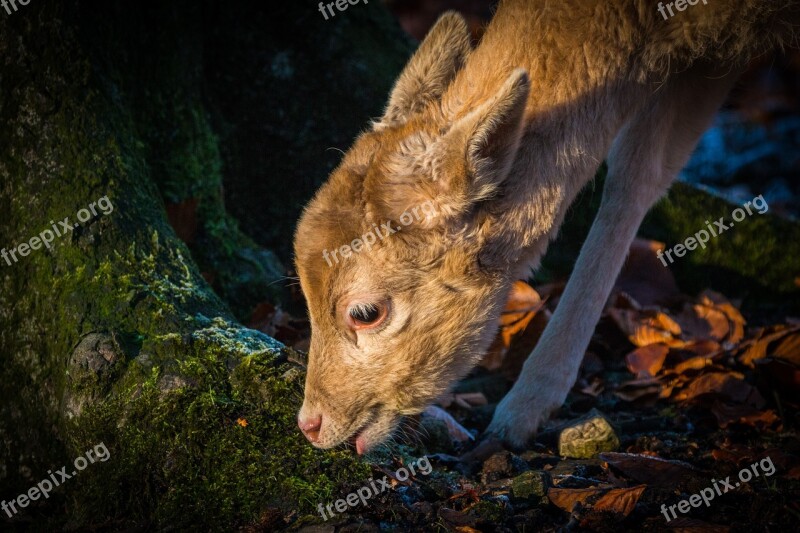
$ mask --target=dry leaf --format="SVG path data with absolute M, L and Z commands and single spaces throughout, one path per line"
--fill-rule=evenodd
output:
M 641 347 L 627 354 L 625 358 L 628 370 L 639 377 L 655 376 L 662 367 L 665 359 L 669 352 L 669 348 L 662 344 L 653 344 Z
M 480 364 L 489 370 L 495 370 L 501 367 L 506 353 L 510 347 L 514 337 L 524 331 L 534 317 L 544 304 L 538 293 L 529 285 L 523 281 L 516 281 L 513 285 L 504 309 L 500 317 L 500 332 L 493 342 Z
M 761 339 L 754 342 L 739 356 L 739 362 L 744 365 L 753 368 L 755 362 L 765 358 L 767 354 L 767 348 L 769 344 L 769 339 Z
M 611 490 L 596 501 L 593 507 L 593 511 L 608 511 L 626 516 L 632 512 L 636 504 L 646 488 L 646 485 L 640 485 L 635 487 L 614 489 Z
M 477 517 L 451 509 L 443 507 L 438 510 L 439 516 L 448 523 L 454 526 L 470 526 L 468 527 L 474 526 L 477 522 Z
M 696 377 L 685 389 L 674 397 L 679 401 L 689 401 L 706 394 L 714 394 L 730 400 L 736 403 L 745 403 L 757 408 L 763 407 L 765 403 L 764 399 L 756 389 L 744 381 L 742 375 L 737 373 L 709 372 Z
M 728 450 L 716 449 L 711 452 L 712 457 L 717 461 L 723 461 L 739 465 L 738 464 L 742 456 L 740 455 Z
M 609 314 L 615 323 L 634 345 L 639 347 L 659 343 L 663 343 L 669 346 L 679 347 L 683 346 L 683 342 L 674 338 L 681 333 L 680 326 L 664 313 L 644 310 L 640 311 L 628 309 L 611 308 Z
M 599 495 L 608 490 L 607 488 L 594 487 L 594 488 L 577 489 L 559 488 L 556 487 L 548 489 L 547 496 L 554 505 L 567 512 L 572 512 L 576 502 L 585 505 L 589 499 L 594 496 Z
M 788 336 L 781 340 L 771 355 L 773 357 L 800 366 L 800 334 L 794 334 Z
M 732 405 L 724 402 L 716 401 L 710 410 L 715 416 L 720 427 L 724 429 L 733 423 L 737 423 L 751 426 L 761 430 L 771 427 L 780 418 L 771 410 L 761 411 L 746 405 Z
M 715 355 L 721 352 L 722 348 L 720 344 L 713 340 L 708 339 L 698 341 L 688 342 L 682 349 L 697 355 L 706 356 Z
M 652 401 L 659 397 L 662 387 L 661 383 L 657 378 L 648 377 L 629 381 L 620 384 L 614 391 L 614 395 L 625 401 L 632 402 L 644 398 L 646 398 Z
M 580 391 L 582 393 L 597 398 L 604 390 L 604 384 L 602 380 L 598 378 L 594 378 L 589 384 L 581 388 Z
M 726 315 L 730 322 L 730 333 L 726 343 L 730 345 L 737 345 L 744 337 L 744 327 L 746 321 L 739 311 L 738 308 L 729 301 L 721 294 L 707 289 L 700 295 L 709 305 L 712 304 Z
M 756 338 L 741 344 L 747 347 L 745 351 L 739 356 L 739 361 L 743 364 L 752 368 L 755 362 L 766 357 L 769 344 L 797 331 L 800 327 L 794 326 L 787 328 L 783 326 L 778 326 L 768 333 L 764 329 L 760 330 Z
M 649 486 L 673 490 L 701 478 L 700 473 L 693 467 L 687 463 L 659 458 L 641 454 L 608 452 L 599 454 L 600 459 L 629 478 Z
M 247 420 L 244 418 L 238 418 L 237 420 L 237 424 L 242 427 L 246 427 L 249 425 Z
M 724 340 L 730 331 L 730 324 L 727 316 L 721 311 L 713 307 L 713 302 L 710 306 L 698 304 L 691 305 L 687 304 L 682 311 L 676 318 L 687 338 L 699 340 L 712 339 L 720 342 Z
M 713 365 L 713 360 L 710 358 L 702 356 L 690 358 L 676 365 L 672 370 L 675 373 L 681 374 L 689 370 L 698 370 Z
M 500 368 L 501 373 L 509 379 L 514 381 L 518 377 L 525 362 L 540 338 L 551 318 L 551 314 L 548 309 L 544 308 L 536 314 L 522 333 L 515 337 L 511 345 L 506 353 Z
M 664 243 L 637 238 L 631 245 L 626 261 L 616 282 L 616 289 L 628 294 L 644 306 L 649 306 L 666 304 L 679 297 L 680 292 L 670 269 L 664 267 L 657 255 L 657 251 L 664 251 Z

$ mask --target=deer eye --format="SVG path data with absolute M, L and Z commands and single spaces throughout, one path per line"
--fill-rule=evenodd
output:
M 360 303 L 352 305 L 348 310 L 347 315 L 348 326 L 355 330 L 374 328 L 384 322 L 388 314 L 388 304 L 384 303 Z

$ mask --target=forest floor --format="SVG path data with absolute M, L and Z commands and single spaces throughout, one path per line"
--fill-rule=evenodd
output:
M 369 455 L 376 480 L 386 476 L 393 488 L 319 525 L 291 516 L 281 518 L 291 528 L 306 531 L 484 531 L 621 530 L 726 531 L 732 530 L 791 531 L 800 524 L 800 443 L 797 389 L 800 382 L 800 321 L 796 317 L 742 316 L 738 303 L 710 290 L 693 297 L 681 293 L 668 270 L 656 259 L 657 242 L 637 240 L 585 356 L 578 379 L 564 406 L 542 427 L 534 443 L 519 454 L 504 449 L 496 442 L 480 441 L 496 405 L 510 387 L 556 306 L 564 283 L 533 287 L 518 281 L 509 299 L 496 340 L 480 367 L 420 417 L 411 421 L 396 443 Z M 308 345 L 308 324 L 264 303 L 249 324 L 303 351 Z M 424 454 L 433 466 L 429 475 L 418 472 L 408 480 L 397 479 L 400 468 Z

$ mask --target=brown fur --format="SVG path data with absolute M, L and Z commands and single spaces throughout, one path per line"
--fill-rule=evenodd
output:
M 593 292 L 593 305 L 581 315 L 560 318 L 537 349 L 548 352 L 530 363 L 493 421 L 492 430 L 516 444 L 524 442 L 549 411 L 564 399 L 601 306 L 626 248 L 625 240 L 681 167 L 710 115 L 730 86 L 731 72 L 747 57 L 790 42 L 793 33 L 785 20 L 797 20 L 797 2 L 784 0 L 708 0 L 664 21 L 650 0 L 577 0 L 573 2 L 504 0 L 478 49 L 470 51 L 467 27 L 459 15 L 447 14 L 437 23 L 398 80 L 383 118 L 362 134 L 304 212 L 295 237 L 296 266 L 308 304 L 312 330 L 305 400 L 300 416 L 301 426 L 321 416 L 321 426 L 312 430 L 315 446 L 331 447 L 358 433 L 364 450 L 383 440 L 393 431 L 401 415 L 419 412 L 478 362 L 495 332 L 497 318 L 511 282 L 536 266 L 578 190 L 587 183 L 617 137 L 607 195 L 596 225 L 602 239 L 624 232 L 613 250 L 587 242 L 592 255 L 576 268 L 577 288 L 606 264 L 591 264 L 607 257 L 609 271 Z M 329 267 L 322 255 L 363 235 L 375 225 L 397 220 L 402 213 L 425 202 L 433 202 L 439 216 L 405 228 L 370 249 Z M 350 330 L 343 321 L 348 304 L 391 300 L 391 313 L 386 325 L 371 332 Z M 557 339 L 571 336 L 569 324 L 579 328 L 570 341 Z M 615 214 L 624 207 L 630 211 L 618 221 Z M 626 197 L 636 199 L 636 206 L 623 206 Z M 653 141 L 636 148 L 650 133 Z M 513 414 L 530 408 L 532 415 Z M 523 416 L 515 430 L 514 416 Z M 681 119 L 687 112 L 695 121 Z

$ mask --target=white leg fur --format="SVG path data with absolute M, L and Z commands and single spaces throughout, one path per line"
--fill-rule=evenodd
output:
M 737 77 L 734 72 L 713 78 L 708 69 L 696 68 L 675 76 L 655 91 L 651 99 L 619 133 L 609 155 L 609 171 L 600 208 L 565 291 L 551 320 L 512 389 L 498 406 L 488 432 L 517 447 L 523 447 L 550 413 L 562 405 L 575 381 L 586 348 L 643 217 L 651 206 L 667 189 L 686 161 Z

